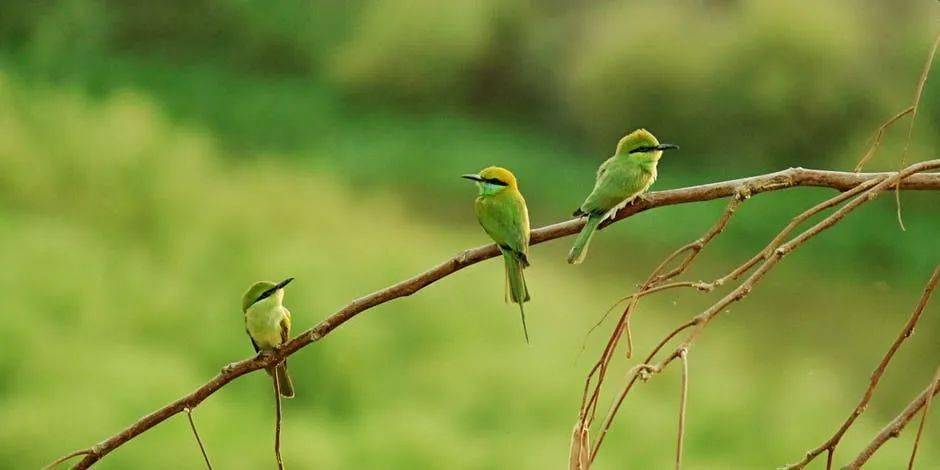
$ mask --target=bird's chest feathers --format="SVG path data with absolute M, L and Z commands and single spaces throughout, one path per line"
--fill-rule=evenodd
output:
M 512 195 L 504 188 L 501 192 L 488 195 L 481 195 L 476 198 L 476 203 L 475 205 L 478 215 L 488 215 L 498 211 L 505 210 L 513 204 Z
M 247 330 L 259 348 L 270 349 L 282 342 L 281 333 L 281 322 L 285 319 L 286 313 L 284 307 L 266 299 L 250 306 L 245 315 Z

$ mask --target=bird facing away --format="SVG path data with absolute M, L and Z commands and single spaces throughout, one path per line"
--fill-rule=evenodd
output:
M 506 281 L 506 299 L 519 305 L 525 339 L 528 344 L 528 338 L 523 303 L 530 300 L 523 272 L 524 268 L 529 267 L 528 252 L 530 237 L 530 229 L 528 213 L 525 201 L 518 188 L 517 180 L 510 171 L 499 167 L 488 167 L 475 174 L 462 175 L 462 177 L 476 182 L 480 193 L 475 200 L 475 212 L 481 226 L 497 245 L 504 258 Z
M 256 352 L 274 350 L 290 339 L 291 315 L 288 309 L 283 306 L 284 287 L 294 279 L 289 278 L 277 283 L 266 281 L 254 282 L 242 297 L 242 308 L 245 318 L 246 330 Z M 287 398 L 292 398 L 294 394 L 292 383 L 287 371 L 287 364 L 286 360 L 267 370 L 268 374 L 275 374 L 280 394 Z
M 587 222 L 576 239 L 567 259 L 570 264 L 579 264 L 584 260 L 590 241 L 601 222 L 614 216 L 618 211 L 644 192 L 653 184 L 657 176 L 657 165 L 664 150 L 679 148 L 672 144 L 660 144 L 654 135 L 644 129 L 639 129 L 623 137 L 618 143 L 615 154 L 599 166 L 593 191 L 573 214 L 575 216 L 587 215 Z

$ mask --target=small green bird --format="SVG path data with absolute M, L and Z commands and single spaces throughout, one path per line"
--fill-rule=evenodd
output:
M 290 340 L 291 315 L 288 309 L 283 306 L 284 287 L 294 279 L 288 278 L 276 284 L 268 281 L 261 281 L 253 283 L 242 297 L 242 307 L 245 318 L 246 331 L 256 352 L 273 350 Z M 287 365 L 286 360 L 266 371 L 270 374 L 276 374 L 280 394 L 287 398 L 292 398 L 294 394 L 292 383 L 287 371 Z
M 524 268 L 529 267 L 528 252 L 530 237 L 530 229 L 528 213 L 525 201 L 518 188 L 517 181 L 513 174 L 506 169 L 494 166 L 483 169 L 477 174 L 462 175 L 462 177 L 477 182 L 479 194 L 475 201 L 475 212 L 481 226 L 497 245 L 504 259 L 506 278 L 506 302 L 511 301 L 519 305 L 525 339 L 529 341 L 525 319 L 523 303 L 530 300 L 530 296 L 523 273 Z
M 601 165 L 597 173 L 594 189 L 573 215 L 578 216 L 586 215 L 588 220 L 575 241 L 567 259 L 570 264 L 579 264 L 584 260 L 590 241 L 601 222 L 614 216 L 618 211 L 644 192 L 654 183 L 657 177 L 657 165 L 664 150 L 679 148 L 674 144 L 659 144 L 655 136 L 643 128 L 624 136 L 619 142 L 615 154 Z

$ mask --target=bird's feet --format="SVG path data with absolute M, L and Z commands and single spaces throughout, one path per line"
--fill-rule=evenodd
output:
M 647 205 L 651 202 L 645 193 L 636 196 L 630 201 L 630 205 L 638 206 L 641 205 Z
M 266 359 L 275 355 L 276 353 L 276 349 L 263 349 L 258 352 L 257 357 L 261 359 Z

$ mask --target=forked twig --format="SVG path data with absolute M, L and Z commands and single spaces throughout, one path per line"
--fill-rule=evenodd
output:
M 730 280 L 736 280 L 760 262 L 770 257 L 773 253 L 797 227 L 810 218 L 829 208 L 836 206 L 883 181 L 885 177 L 877 179 L 873 179 L 862 183 L 851 189 L 818 204 L 792 218 L 788 224 L 761 250 L 751 258 L 724 276 L 710 283 L 715 287 L 724 285 Z
M 831 468 L 832 457 L 836 448 L 843 436 L 865 410 L 870 402 L 879 383 L 890 362 L 904 341 L 911 336 L 927 305 L 933 292 L 940 281 L 940 266 L 936 267 L 929 279 L 915 308 L 903 327 L 871 375 L 869 384 L 855 408 L 835 433 L 821 445 L 807 452 L 803 458 L 798 462 L 782 467 L 783 470 L 798 470 L 803 468 L 823 452 L 827 452 L 827 469 Z
M 651 365 L 653 359 L 669 342 L 683 331 L 698 324 L 698 318 L 693 319 L 677 327 L 665 336 L 649 354 L 644 362 L 634 367 L 626 374 L 627 384 L 617 397 L 610 408 L 606 417 L 601 426 L 601 432 L 592 450 L 590 461 L 592 462 L 596 456 L 600 446 L 606 435 L 619 408 L 629 392 L 638 379 L 642 378 L 645 380 L 651 372 L 658 372 L 661 368 Z
M 881 124 L 869 140 L 871 143 L 863 156 L 856 165 L 853 171 L 860 172 L 865 164 L 874 156 L 878 149 L 888 128 L 903 117 L 913 112 L 914 112 L 914 106 L 909 106 L 893 116 Z
M 898 168 L 903 167 L 905 163 L 905 158 L 909 148 L 913 134 L 914 124 L 917 116 L 921 98 L 929 75 L 930 70 L 940 42 L 940 33 L 938 33 L 927 59 L 918 82 L 912 104 L 912 114 L 909 125 L 907 137 L 899 159 Z M 895 198 L 897 210 L 897 217 L 901 230 L 906 230 L 904 226 L 901 214 L 900 195 L 900 189 L 896 187 L 895 194 Z

